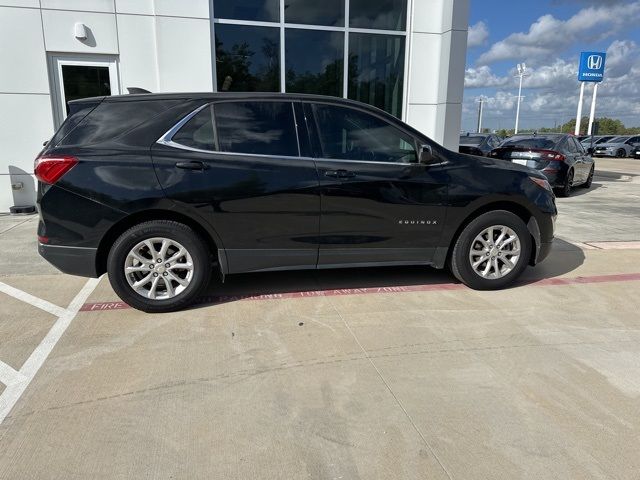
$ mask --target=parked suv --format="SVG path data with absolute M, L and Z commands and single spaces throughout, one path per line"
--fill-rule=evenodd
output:
M 456 278 L 475 289 L 497 289 L 512 283 L 526 267 L 542 261 L 550 250 L 556 213 L 555 198 L 544 176 L 530 168 L 497 160 L 474 158 L 444 149 L 419 132 L 379 109 L 353 101 L 311 95 L 210 93 L 133 95 L 86 99 L 69 102 L 72 112 L 36 160 L 40 217 L 38 232 L 40 254 L 65 273 L 95 277 L 107 272 L 115 292 L 131 306 L 149 312 L 171 311 L 187 306 L 203 293 L 213 270 L 224 274 L 275 270 L 418 264 L 442 268 L 448 264 Z

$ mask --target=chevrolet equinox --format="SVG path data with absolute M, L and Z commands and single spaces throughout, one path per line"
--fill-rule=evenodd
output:
M 89 98 L 69 102 L 69 116 L 35 160 L 39 210 L 38 242 L 40 254 L 64 273 L 96 278 L 106 272 L 116 293 L 129 305 L 149 313 L 182 309 L 203 294 L 214 270 L 224 275 L 245 272 L 394 265 L 428 265 L 438 268 L 448 267 L 456 278 L 473 289 L 499 289 L 513 282 L 527 266 L 543 261 L 551 248 L 556 213 L 555 198 L 545 177 L 533 169 L 504 160 L 475 157 L 449 151 L 386 112 L 358 102 L 329 97 L 287 94 L 208 93 L 200 94 L 147 94 Z

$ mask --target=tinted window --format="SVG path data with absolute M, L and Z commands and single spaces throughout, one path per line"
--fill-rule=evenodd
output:
M 260 21 L 279 21 L 279 0 L 214 0 L 214 14 L 215 18 L 219 18 Z
M 77 145 L 81 144 L 88 145 L 102 142 L 116 138 L 140 124 L 153 118 L 168 108 L 172 107 L 181 101 L 145 100 L 147 101 L 123 101 L 111 102 L 103 101 L 89 114 L 61 141 L 60 145 Z
M 484 139 L 484 137 L 479 136 L 465 135 L 461 135 L 459 140 L 460 144 L 469 145 L 480 145 Z
M 349 62 L 348 97 L 380 108 L 397 117 L 401 117 L 405 51 L 404 47 L 405 37 L 390 35 L 355 33 L 349 33 Z
M 293 29 L 288 28 L 285 33 L 286 43 L 286 91 L 297 93 L 311 93 L 343 97 L 343 80 L 344 34 L 340 32 L 330 32 L 326 31 Z
M 575 138 L 572 139 L 576 147 L 578 153 L 580 154 L 584 154 L 586 153 L 585 150 L 580 142 Z
M 308 24 L 334 26 L 344 26 L 344 0 L 285 0 L 285 21 L 289 23 Z
M 219 91 L 280 91 L 280 37 L 279 28 L 225 24 L 215 24 L 216 62 L 216 68 L 217 86 Z
M 631 145 L 634 145 L 640 142 L 640 136 L 635 136 L 637 137 L 633 137 L 628 140 L 627 143 Z
M 563 147 L 567 149 L 569 153 L 577 153 L 578 151 L 576 146 L 572 138 L 568 138 L 564 143 L 563 141 Z
M 391 162 L 413 162 L 417 161 L 413 138 L 382 119 L 361 111 L 344 107 L 317 104 L 312 107 L 319 131 L 321 154 L 323 158 Z
M 215 104 L 214 109 L 215 123 L 217 127 L 217 135 L 220 151 L 254 154 L 294 156 L 299 155 L 293 110 L 291 102 L 230 102 Z
M 517 137 L 506 140 L 502 145 L 504 147 L 511 147 L 509 146 L 526 148 L 547 149 L 552 149 L 557 148 L 558 142 L 562 137 L 551 137 L 537 136 L 535 137 Z
M 65 100 L 68 102 L 73 100 L 91 97 L 111 95 L 109 68 L 107 67 L 76 65 L 62 65 L 62 76 Z M 70 112 L 68 103 L 66 107 L 68 115 Z
M 630 137 L 623 136 L 619 136 L 608 140 L 608 143 L 622 143 L 626 142 L 629 138 Z
M 186 146 L 203 150 L 207 150 L 214 151 L 219 150 L 214 133 L 213 124 L 213 106 L 207 106 L 197 114 L 190 120 L 172 137 L 172 141 Z
M 404 30 L 406 21 L 406 8 L 407 4 L 406 0 L 350 0 L 349 10 L 350 22 L 351 27 L 380 29 L 393 30 Z

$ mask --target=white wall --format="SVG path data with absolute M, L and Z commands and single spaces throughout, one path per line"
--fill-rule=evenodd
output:
M 407 122 L 437 142 L 450 149 L 457 150 L 459 137 L 463 95 L 468 23 L 468 0 L 413 0 L 413 14 L 411 18 L 408 41 L 410 58 L 408 80 L 407 84 L 408 94 L 406 118 Z
M 213 84 L 211 62 L 209 0 L 0 0 L 0 143 L 3 147 L 0 157 L 0 212 L 7 212 L 12 205 L 34 204 L 33 160 L 42 147 L 42 142 L 50 138 L 54 131 L 51 90 L 47 60 L 49 54 L 108 56 L 117 59 L 120 93 L 126 93 L 126 87 L 141 87 L 153 92 L 180 91 L 211 91 Z M 80 41 L 74 37 L 74 25 L 78 22 L 85 24 L 91 32 L 86 41 Z M 11 185 L 20 182 L 25 186 L 22 190 L 12 190 Z

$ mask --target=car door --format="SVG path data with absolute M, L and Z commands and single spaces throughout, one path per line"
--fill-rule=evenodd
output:
M 229 273 L 287 268 L 315 268 L 317 261 L 320 201 L 318 177 L 313 159 L 301 157 L 293 102 L 258 100 L 215 102 L 201 107 L 179 123 L 151 149 L 158 178 L 167 196 L 180 207 L 209 221 L 223 242 Z
M 573 180 L 574 184 L 580 184 L 584 178 L 584 165 L 580 154 L 579 154 L 577 146 L 572 137 L 567 137 L 561 142 L 560 147 L 561 153 L 566 156 L 569 163 L 573 167 L 574 178 Z
M 593 158 L 589 154 L 586 148 L 579 142 L 573 137 L 573 141 L 575 142 L 579 157 L 582 171 L 582 181 L 586 182 L 589 176 L 593 162 Z
M 418 164 L 416 149 L 420 146 L 414 137 L 384 117 L 356 107 L 317 102 L 305 105 L 305 116 L 310 129 L 321 189 L 321 206 L 318 268 L 362 264 L 375 265 L 431 262 L 441 234 L 446 211 L 447 189 L 446 175 L 439 165 Z

